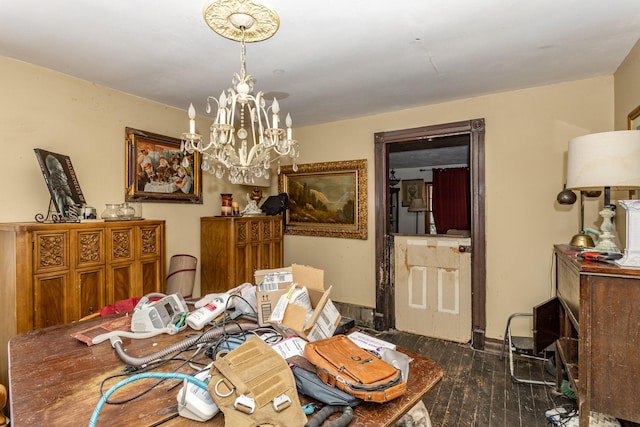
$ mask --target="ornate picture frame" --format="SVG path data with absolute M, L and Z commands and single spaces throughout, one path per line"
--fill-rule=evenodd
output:
M 415 179 L 411 180 L 401 180 L 402 198 L 402 207 L 410 207 L 412 201 L 416 198 L 421 198 L 426 204 L 425 195 L 425 183 L 423 179 Z
M 289 194 L 290 208 L 286 216 L 285 234 L 327 237 L 349 238 L 366 240 L 368 236 L 367 219 L 367 160 L 354 160 L 348 161 L 330 162 L 298 165 L 298 169 L 295 173 L 290 165 L 282 167 L 278 180 L 280 192 Z
M 628 118 L 628 130 L 640 130 L 640 106 L 639 106 L 629 113 Z
M 125 201 L 138 202 L 169 202 L 203 204 L 202 190 L 202 175 L 200 154 L 196 151 L 192 154 L 181 152 L 181 139 L 161 135 L 150 132 L 126 127 L 126 192 Z

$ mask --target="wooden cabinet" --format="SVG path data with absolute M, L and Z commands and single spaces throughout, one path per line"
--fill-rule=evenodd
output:
M 201 296 L 211 293 L 220 293 L 246 282 L 254 283 L 254 270 L 283 267 L 283 219 L 281 215 L 271 216 L 225 217 L 201 217 Z
M 578 391 L 580 426 L 588 426 L 588 415 L 591 410 L 636 423 L 640 422 L 640 407 L 635 393 L 640 372 L 640 310 L 636 309 L 640 298 L 640 270 L 622 268 L 612 264 L 596 262 L 585 262 L 576 256 L 577 252 L 566 245 L 556 245 L 555 253 L 557 263 L 556 274 L 556 290 L 560 303 L 560 337 L 557 342 L 557 360 L 566 370 L 574 389 Z M 558 369 L 558 385 L 562 379 Z
M 14 335 L 34 329 L 71 322 L 98 311 L 102 307 L 120 300 L 153 292 L 165 292 L 165 244 L 164 221 L 141 220 L 129 221 L 48 224 L 32 223 L 0 223 L 0 315 L 3 327 L 0 331 L 0 345 L 6 350 L 8 340 Z M 3 349 L 0 361 L 0 383 L 7 384 L 7 354 Z

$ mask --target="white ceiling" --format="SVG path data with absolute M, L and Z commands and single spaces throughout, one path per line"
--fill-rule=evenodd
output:
M 283 113 L 291 112 L 295 126 L 316 124 L 508 90 L 612 74 L 640 37 L 640 0 L 446 0 L 400 0 L 393 2 L 374 0 L 274 0 L 267 3 L 280 14 L 281 28 L 270 40 L 247 45 L 247 72 L 257 78 L 257 90 L 289 94 L 280 102 Z M 191 101 L 203 115 L 206 95 L 216 96 L 230 85 L 232 74 L 240 70 L 240 45 L 212 32 L 201 17 L 205 0 L 4 0 L 0 1 L 0 54 L 186 110 Z

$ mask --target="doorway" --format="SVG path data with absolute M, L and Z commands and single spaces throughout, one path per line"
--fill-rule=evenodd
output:
M 393 131 L 376 133 L 374 139 L 375 170 L 379 171 L 375 177 L 375 231 L 376 283 L 376 308 L 374 316 L 374 327 L 378 330 L 387 330 L 395 327 L 395 293 L 393 279 L 391 274 L 393 266 L 393 245 L 394 237 L 390 226 L 389 215 L 391 204 L 389 186 L 389 155 L 392 144 L 419 144 L 428 149 L 431 141 L 437 138 L 465 135 L 469 137 L 471 196 L 471 288 L 472 295 L 471 308 L 472 315 L 471 330 L 471 345 L 477 349 L 484 349 L 486 322 L 486 266 L 485 243 L 485 195 L 484 136 L 485 132 L 484 119 L 472 120 Z

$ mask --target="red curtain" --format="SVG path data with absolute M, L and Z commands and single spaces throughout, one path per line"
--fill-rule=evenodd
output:
M 432 210 L 436 229 L 438 234 L 444 234 L 450 229 L 470 230 L 470 191 L 469 168 L 461 167 L 462 168 L 433 169 L 432 204 Z

